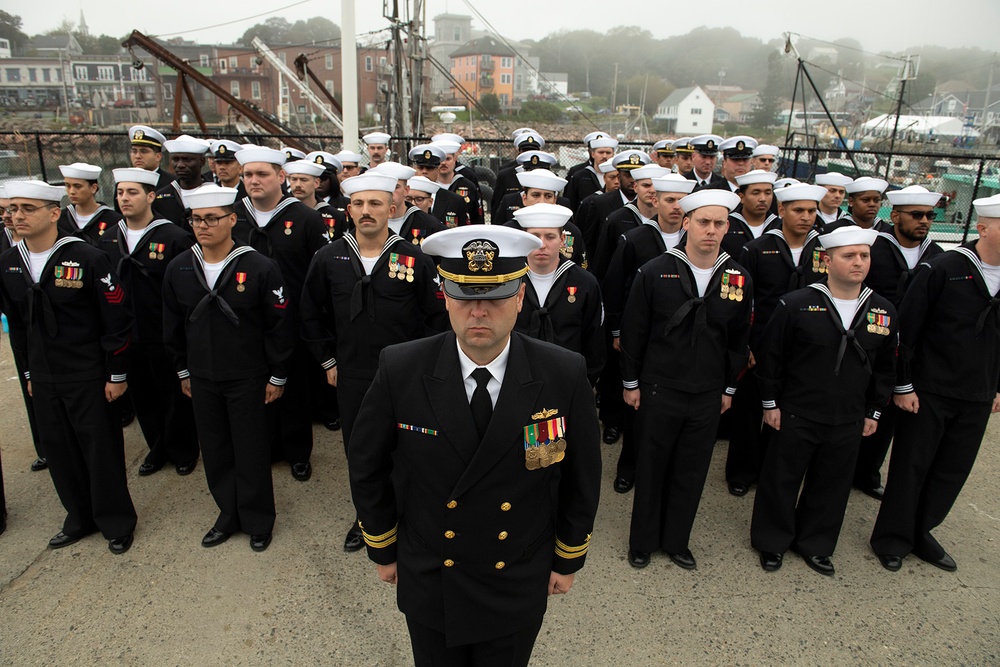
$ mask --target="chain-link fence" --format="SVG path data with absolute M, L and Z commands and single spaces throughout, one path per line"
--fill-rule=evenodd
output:
M 783 148 L 777 171 L 781 175 L 811 181 L 818 172 L 838 171 L 852 177 L 865 175 L 886 178 L 893 189 L 917 183 L 947 196 L 939 206 L 931 234 L 936 241 L 960 242 L 975 236 L 973 200 L 1000 193 L 1000 157 L 973 155 L 961 151 L 933 153 L 892 153 L 859 150 L 851 151 L 802 147 Z M 2 132 L 0 136 L 0 183 L 8 179 L 41 178 L 51 183 L 62 183 L 58 165 L 80 161 L 104 167 L 100 180 L 102 199 L 109 202 L 114 183 L 110 169 L 129 165 L 129 141 L 125 132 L 92 132 L 88 133 L 54 132 Z M 492 192 L 496 173 L 502 165 L 513 160 L 517 152 L 511 141 L 492 139 L 467 139 L 459 160 L 475 168 L 487 202 Z M 279 147 L 292 141 L 308 150 L 326 150 L 337 153 L 342 145 L 341 137 L 324 135 L 297 135 L 289 137 L 270 135 L 227 135 L 212 137 Z M 568 168 L 587 159 L 587 150 L 579 142 L 550 141 L 544 147 L 558 158 L 556 173 L 563 174 Z M 390 145 L 392 158 L 404 162 L 410 147 L 430 140 L 426 137 L 394 138 Z M 621 145 L 619 151 L 628 148 L 649 149 L 652 142 L 628 142 Z M 887 203 L 880 215 L 888 220 L 889 210 Z M 169 168 L 165 158 L 163 167 Z

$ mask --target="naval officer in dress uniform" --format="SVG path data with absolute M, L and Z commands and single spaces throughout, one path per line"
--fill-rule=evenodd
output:
M 161 168 L 163 145 L 166 139 L 163 134 L 147 126 L 137 125 L 129 128 L 130 150 L 129 154 L 131 166 L 137 168 L 141 168 L 157 173 L 158 179 L 155 187 L 158 191 L 174 180 L 175 176 Z
M 440 257 L 440 273 L 453 332 L 383 349 L 376 378 L 362 405 L 354 442 L 349 459 L 352 490 L 370 556 L 383 582 L 398 583 L 398 606 L 406 616 L 416 665 L 527 665 L 550 595 L 568 592 L 585 560 L 598 502 L 601 468 L 598 425 L 584 359 L 580 355 L 512 331 L 525 292 L 526 254 L 540 246 L 540 240 L 520 230 L 490 225 L 442 231 L 424 242 L 425 251 Z M 393 485 L 394 466 L 407 470 L 408 484 L 398 489 Z

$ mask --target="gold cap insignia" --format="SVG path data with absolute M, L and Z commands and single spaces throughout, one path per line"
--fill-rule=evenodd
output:
M 462 249 L 468 261 L 468 267 L 470 271 L 477 272 L 481 270 L 485 272 L 490 272 L 493 268 L 493 261 L 499 253 L 498 249 L 488 240 L 473 240 Z

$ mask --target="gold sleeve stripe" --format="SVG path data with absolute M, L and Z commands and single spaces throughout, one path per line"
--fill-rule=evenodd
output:
M 381 542 L 374 542 L 369 539 L 367 535 L 364 535 L 364 540 L 366 544 L 370 547 L 375 548 L 385 548 L 393 544 L 397 541 L 397 537 L 394 535 L 390 538 Z
M 568 546 L 557 538 L 555 544 L 555 554 L 561 557 L 569 559 L 581 557 L 581 556 L 585 555 L 589 547 L 589 541 L 581 546 Z
M 381 535 L 372 535 L 368 533 L 362 528 L 363 539 L 368 545 L 374 548 L 384 548 L 396 542 L 398 526 L 395 526 L 389 531 Z

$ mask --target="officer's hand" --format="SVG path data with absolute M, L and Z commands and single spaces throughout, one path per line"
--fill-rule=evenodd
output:
M 574 574 L 564 575 L 551 571 L 547 594 L 551 595 L 564 594 L 569 592 L 574 580 Z
M 624 403 L 636 410 L 639 410 L 640 400 L 640 390 L 636 389 L 630 390 L 626 388 L 623 392 Z
M 397 563 L 394 562 L 388 565 L 376 565 L 378 575 L 381 581 L 394 585 L 397 583 Z
M 864 421 L 863 434 L 862 432 L 863 437 L 868 437 L 875 433 L 878 423 L 875 419 L 865 418 Z
M 995 413 L 1000 412 L 1000 393 L 997 393 L 992 405 L 992 412 Z
M 282 396 L 284 387 L 275 386 L 269 383 L 266 385 L 265 398 L 265 404 L 269 404 L 275 401 Z
M 721 400 L 721 415 L 731 408 L 732 400 L 732 396 L 727 394 L 723 394 Z
M 30 380 L 28 380 L 27 383 L 27 387 L 26 387 L 29 397 L 33 396 L 32 388 L 32 384 Z
M 338 368 L 339 367 L 335 366 L 325 371 L 328 384 L 335 387 L 337 386 L 338 378 Z
M 107 382 L 105 388 L 105 394 L 107 402 L 113 402 L 122 396 L 125 392 L 127 388 L 127 382 L 115 383 Z
M 756 363 L 754 355 L 751 350 L 749 354 L 748 365 L 747 363 L 747 368 L 750 369 L 754 368 L 754 367 Z
M 613 340 L 613 349 L 617 351 L 620 351 L 620 337 L 614 337 Z
M 189 378 L 181 380 L 181 389 L 183 394 L 189 398 L 192 396 L 191 387 L 191 382 Z
M 898 394 L 894 395 L 893 400 L 897 407 L 904 411 L 916 414 L 919 409 L 919 400 L 917 395 L 914 391 L 906 394 Z M 994 402 L 994 407 L 997 405 Z
M 764 410 L 764 422 L 770 427 L 776 431 L 780 431 L 781 414 L 778 408 Z

